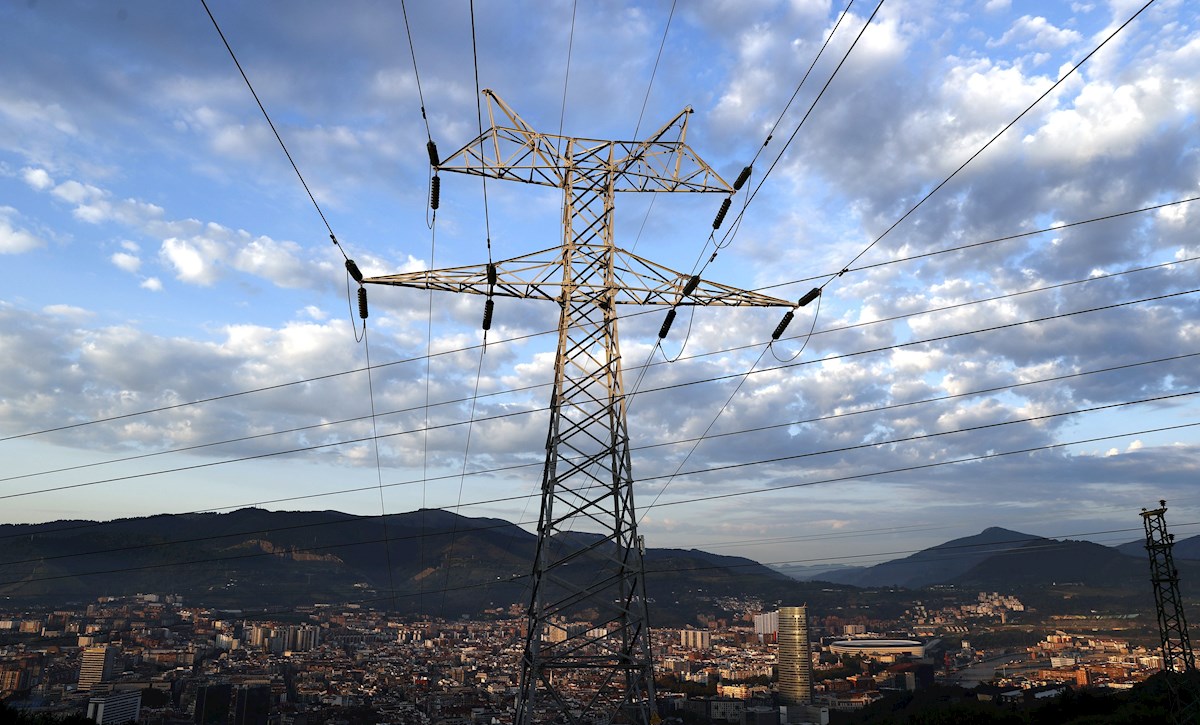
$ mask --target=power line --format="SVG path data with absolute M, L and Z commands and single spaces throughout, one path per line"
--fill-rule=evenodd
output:
M 1058 224 L 1046 228 L 958 246 L 860 266 L 847 269 L 847 272 L 856 272 L 886 266 L 892 264 L 911 261 L 947 253 L 960 251 L 981 246 L 1018 239 L 1043 233 L 1052 232 L 1100 221 L 1110 220 L 1122 217 L 1191 202 L 1200 201 L 1200 197 L 1191 197 L 1175 201 L 1153 205 L 1134 210 L 1126 211 L 1074 222 Z M 828 275 L 823 275 L 798 281 L 807 281 L 820 278 Z
M 1000 301 L 1026 295 L 1055 290 L 1096 281 L 1107 280 L 1130 274 L 1167 268 L 1200 260 L 1199 256 L 1134 268 L 1112 273 L 1100 274 L 1081 279 L 1057 283 L 984 298 L 906 313 L 868 321 L 813 331 L 807 334 L 784 339 L 793 340 L 803 337 L 807 339 L 813 336 L 906 319 L 927 314 L 937 313 L 974 305 Z
M 1088 408 L 1030 417 L 940 432 L 882 441 L 878 441 L 840 448 L 824 450 L 745 464 L 739 464 L 711 469 L 705 469 L 706 472 L 744 465 L 758 465 L 819 455 L 849 452 L 849 451 L 928 439 L 948 435 L 994 428 L 1013 424 L 1047 420 L 1053 418 L 1112 409 L 1129 405 L 1163 401 L 1195 395 L 1200 391 L 1160 396 L 1146 399 L 1092 407 Z M 230 533 L 173 541 L 123 547 L 72 554 L 67 554 L 38 558 L 34 560 L 21 560 L 0 562 L 0 566 L 39 560 L 68 558 L 142 549 L 221 539 L 258 532 L 257 530 L 246 532 Z M 348 523 L 344 521 L 311 523 L 284 527 L 272 527 L 272 531 L 293 530 Z M 668 476 L 659 476 L 640 479 L 644 481 L 665 478 L 669 481 L 680 475 L 691 475 L 699 471 L 694 471 L 682 474 L 677 470 Z M 42 531 L 14 534 L 4 537 L 43 535 L 59 531 L 53 530 L 49 532 Z M 384 541 L 388 540 L 386 529 L 387 513 L 381 513 L 379 517 L 384 523 Z M 407 538 L 420 538 L 423 534 L 397 538 L 392 536 L 392 540 L 399 540 Z M 491 525 L 478 529 L 473 528 L 469 531 L 495 528 L 501 525 Z M 460 500 L 453 513 L 457 514 L 462 505 L 460 487 Z M 450 533 L 453 547 L 453 538 L 458 532 L 456 520 L 455 530 Z M 646 509 L 655 508 L 657 500 Z M 382 492 L 383 485 L 381 480 L 379 487 Z M 662 505 L 672 505 L 678 501 Z
M 1019 388 L 1080 377 L 1164 362 L 1181 360 L 1200 356 L 1200 351 L 1161 359 L 1119 365 L 1090 371 L 1066 374 L 1000 386 L 996 386 L 959 393 L 830 414 L 809 418 L 739 430 L 713 434 L 708 434 L 703 437 L 648 444 L 636 447 L 634 451 L 746 434 L 781 428 L 805 425 L 848 417 L 882 412 L 920 405 L 1013 390 Z
M 853 416 L 880 412 L 917 405 L 975 396 L 1046 383 L 1128 369 L 1141 366 L 1175 361 L 1200 356 L 1200 351 L 1181 355 L 1120 365 L 1027 381 L 1001 386 L 996 386 L 955 394 L 831 414 L 772 425 L 708 435 L 702 438 L 677 439 L 673 441 L 647 444 L 635 447 L 631 450 L 642 450 L 750 433 L 776 428 L 796 426 Z M 368 487 L 338 490 L 305 496 L 245 503 L 181 512 L 175 515 L 191 515 L 230 509 L 237 509 L 318 497 L 368 491 Z M 107 525 L 114 522 L 106 522 L 38 530 L 37 534 L 50 534 Z M 0 540 L 22 536 L 26 534 L 0 534 Z M 474 472 L 470 475 L 496 472 L 509 469 L 494 469 L 487 471 Z M 406 484 L 388 484 L 393 486 Z
M 850 0 L 840 14 L 836 22 L 799 82 L 792 95 L 767 134 L 766 138 L 756 152 L 749 165 L 752 167 L 774 136 L 775 132 L 802 89 L 809 76 L 835 34 L 842 21 L 848 14 L 854 3 L 854 0 Z M 804 124 L 802 119 L 800 125 Z M 800 130 L 798 125 L 796 131 Z
M 149 409 L 0 437 L 0 442 L 57 432 L 202 404 L 224 400 L 260 392 L 265 392 L 363 372 L 363 368 L 304 378 L 290 382 L 260 387 Z M 1106 215 L 945 249 L 849 269 L 846 272 L 854 272 L 995 243 L 1012 240 L 1057 230 L 1156 210 L 1176 205 L 1200 201 L 1200 197 L 1192 197 L 1171 202 Z M 492 341 L 491 345 L 521 341 L 557 333 L 554 329 Z M 820 279 L 837 273 L 827 273 L 819 275 L 768 285 L 753 291 L 761 291 Z M 376 369 L 426 360 L 426 356 L 422 355 L 379 364 Z M 443 356 L 483 348 L 481 344 L 432 353 L 433 356 Z M 622 321 L 658 311 L 651 308 L 621 316 Z M 544 384 L 514 389 L 518 391 L 546 386 Z M 1191 261 L 1196 258 L 1190 258 L 1177 263 Z M 822 334 L 822 330 L 813 334 Z
M 219 563 L 272 556 L 274 552 L 258 552 L 222 557 L 207 557 L 199 559 L 114 568 L 100 571 L 24 578 L 17 580 L 0 582 L 0 587 L 77 577 L 107 575 L 160 568 Z M 1042 548 L 1062 547 L 1070 543 L 1061 539 L 1119 533 L 1137 529 L 1109 529 L 1091 532 L 1083 532 L 1046 536 L 1030 536 L 980 544 L 950 544 L 938 546 L 936 552 L 954 551 L 969 555 L 970 550 L 998 546 L 1003 548 L 986 550 L 977 553 L 1004 553 L 1018 551 L 1018 547 L 1008 548 L 1010 544 L 1025 544 L 1048 541 Z M 707 566 L 690 567 L 688 571 L 710 569 L 730 569 L 779 565 L 906 555 L 931 549 L 917 549 L 828 557 L 815 560 L 798 559 L 765 563 L 750 561 L 744 564 L 715 564 Z M 374 540 L 363 540 L 289 549 L 296 554 L 380 543 Z M 443 587 L 442 592 L 461 589 L 491 586 L 500 583 L 512 583 L 530 575 L 515 575 L 506 579 L 489 581 L 455 588 Z M 479 527 L 479 531 L 497 528 L 507 528 L 515 524 L 506 523 Z M 423 533 L 400 537 L 393 537 L 392 541 L 419 538 Z M 396 594 L 396 598 L 421 596 L 422 592 Z M 648 569 L 646 573 L 664 573 L 678 570 L 672 569 Z M 1196 525 L 1200 522 L 1188 522 L 1174 527 Z M 937 559 L 958 558 L 953 555 Z M 27 562 L 10 562 L 6 565 Z
M 851 259 L 849 263 L 843 268 L 843 272 L 856 262 L 949 182 L 970 163 L 980 155 L 1030 111 L 1068 78 L 1154 2 L 1154 0 L 1150 0 L 1146 3 L 1073 66 L 1028 106 L 944 179 L 929 191 L 888 228 Z M 842 273 L 831 277 L 819 286 L 822 290 Z
M 29 559 L 0 562 L 0 567 L 40 561 L 89 556 L 209 541 L 261 533 L 261 529 L 162 542 L 48 556 Z M 47 577 L 52 579 L 116 573 L 155 568 L 205 563 L 211 563 L 274 555 L 274 552 L 261 551 L 229 557 L 210 557 L 202 559 L 120 568 L 113 570 Z M 1078 537 L 1138 530 L 1136 529 L 1117 529 L 995 542 L 983 545 L 969 544 L 937 547 L 939 551 L 1031 541 L 1046 538 Z M 271 527 L 272 532 L 290 531 L 342 524 L 358 524 L 375 516 L 358 516 L 353 519 L 330 522 L 321 522 Z M 295 553 L 305 553 L 330 549 L 373 544 L 380 541 L 366 540 L 335 543 L 309 547 L 297 547 L 289 550 Z M 503 522 L 461 529 L 463 533 L 518 527 L 532 522 Z M 857 536 L 874 530 L 855 532 L 841 532 L 797 538 L 805 541 L 826 540 L 851 535 Z M 429 534 L 422 533 L 389 538 L 395 542 L 425 537 Z M 855 558 L 905 554 L 913 551 L 894 552 L 854 555 Z M 736 544 L 773 543 L 781 539 L 762 539 L 731 542 Z M 45 580 L 37 578 L 10 582 L 0 582 L 1 585 Z M 877 531 L 894 532 L 912 527 L 890 527 Z M 44 531 L 22 533 L 21 537 L 43 535 Z M 703 545 L 709 548 L 721 548 L 723 544 L 709 543 Z M 1178 526 L 1200 525 L 1200 521 L 1175 525 Z M 793 561 L 772 563 L 799 563 Z M 783 539 L 790 542 L 794 538 Z M 377 517 L 386 520 L 386 516 Z
M 0 562 L 0 566 L 56 560 L 160 548 L 261 534 L 263 530 L 259 528 L 189 538 L 91 550 L 76 553 L 60 554 Z M 915 527 L 888 527 L 861 531 L 840 531 L 835 534 L 728 542 L 705 546 L 729 546 L 753 543 L 770 543 L 786 541 L 802 541 L 838 538 L 883 532 L 909 531 Z M 361 525 L 364 520 L 388 517 L 367 515 L 344 519 L 281 526 L 275 525 L 270 527 L 270 533 L 275 533 L 310 529 L 341 525 Z M 504 521 L 500 523 L 469 527 L 457 530 L 463 533 L 478 532 L 529 525 L 537 521 L 518 520 L 514 522 Z M 25 538 L 43 536 L 61 531 L 61 528 L 49 531 L 41 530 L 12 534 L 5 538 Z M 420 535 L 391 537 L 391 541 L 399 541 L 416 538 Z M 122 523 L 126 520 L 116 520 L 108 522 L 92 522 L 101 525 Z M 182 517 L 188 514 L 174 514 Z M 464 518 L 455 512 L 458 518 Z
M 927 338 L 871 348 L 853 352 L 830 355 L 818 359 L 783 364 L 773 367 L 755 371 L 754 374 L 773 372 L 808 365 L 844 359 L 886 351 L 960 338 L 982 333 L 991 332 L 1032 324 L 1124 307 L 1137 304 L 1182 296 L 1200 292 L 1200 288 L 1178 292 L 1062 313 L 1017 322 L 1009 323 Z M 701 382 L 710 382 L 735 378 L 742 374 L 738 373 L 707 378 L 702 381 L 696 381 L 677 384 L 671 387 L 683 387 Z
M 473 402 L 472 403 L 474 403 L 474 401 L 478 399 L 478 394 L 469 399 Z M 426 409 L 427 411 L 429 407 L 430 407 L 427 400 Z M 372 367 L 368 364 L 367 370 L 369 371 L 371 368 Z M 415 57 L 414 59 L 414 71 L 415 69 Z M 427 361 L 430 356 L 427 355 L 426 358 Z M 477 379 L 477 384 L 478 382 L 478 377 Z M 210 12 L 210 16 L 211 18 L 211 14 Z M 1149 4 L 1148 2 L 1147 6 Z M 299 173 L 298 170 L 297 173 Z M 304 180 L 302 179 L 301 179 L 302 181 Z M 206 8 L 207 10 L 207 5 Z M 236 63 L 236 58 L 235 61 Z M 261 103 L 260 106 L 261 108 Z M 315 199 L 314 202 L 315 204 Z M 866 251 L 865 249 L 864 252 Z M 465 466 L 465 461 L 464 464 Z M 1131 19 L 1132 21 L 1132 18 Z M 214 22 L 215 24 L 215 21 Z M 219 28 L 218 29 L 219 31 Z M 240 66 L 239 67 L 240 69 Z M 264 112 L 265 114 L 265 111 Z M 269 122 L 269 119 L 268 120 Z M 281 142 L 282 144 L 282 141 Z M 285 150 L 286 152 L 286 149 Z M 290 156 L 289 157 L 290 159 Z M 294 167 L 294 164 L 293 165 Z M 311 194 L 310 195 L 311 197 Z M 318 210 L 319 212 L 319 209 Z M 860 255 L 861 257 L 861 254 Z
M 677 0 L 672 0 L 667 20 L 665 24 L 660 44 L 650 76 L 646 91 L 632 138 L 637 139 L 654 82 L 676 8 Z M 572 33 L 574 25 L 574 13 L 572 19 Z M 565 84 L 564 86 L 564 105 L 565 103 Z M 560 120 L 560 136 L 562 131 Z
M 984 424 L 950 430 L 870 442 L 830 449 L 824 449 L 804 453 L 759 460 L 746 463 L 735 463 L 682 473 L 675 473 L 640 478 L 642 482 L 658 479 L 670 479 L 679 475 L 693 475 L 787 461 L 793 461 L 811 457 L 841 453 L 925 440 L 963 433 L 992 429 L 1017 424 L 1049 420 L 1069 416 L 1114 409 L 1132 405 L 1177 399 L 1200 394 L 1200 389 L 1182 393 L 1178 393 L 1132 401 L 1126 401 L 1055 413 Z M 1189 427 L 1200 423 L 1196 423 L 1178 427 Z M 1175 429 L 1171 427 L 1162 430 Z M 661 505 L 673 505 L 669 503 Z
M 875 9 L 863 24 L 859 31 L 826 81 L 811 103 L 808 109 L 755 187 L 747 196 L 745 201 L 719 243 L 714 241 L 714 251 L 701 268 L 702 270 L 715 260 L 719 251 L 731 244 L 740 227 L 749 206 L 798 134 L 800 130 L 857 45 L 886 0 L 880 0 Z M 816 56 L 775 125 L 779 123 L 834 35 L 849 9 L 848 4 Z M 773 136 L 774 126 L 754 158 L 756 160 Z M 747 174 L 752 167 L 748 166 L 742 173 Z
M 654 389 L 663 390 L 684 387 L 754 374 L 776 371 L 825 362 L 937 342 L 1075 316 L 1196 293 L 1200 288 L 1116 303 L 1028 320 L 899 343 L 825 357 L 820 359 L 788 363 L 747 373 L 716 376 L 697 381 L 688 381 Z M 10 494 L 0 495 L 0 500 L 127 480 L 137 479 L 168 472 L 172 473 L 206 468 L 227 463 L 241 462 L 315 450 L 372 440 L 368 437 L 300 447 L 286 450 L 252 455 L 224 461 L 217 461 L 178 467 L 164 471 L 135 474 L 96 481 L 65 485 Z M 384 435 L 379 437 L 390 437 L 406 434 L 402 432 Z M 426 425 L 424 429 L 426 435 L 431 426 Z M 425 476 L 422 481 L 433 480 Z
M 423 120 L 427 134 L 427 139 L 432 142 L 430 126 L 428 121 L 415 51 L 411 30 L 407 13 L 405 0 L 401 0 L 401 6 L 407 39 L 411 57 L 415 81 L 419 99 L 421 116 Z
M 1067 442 L 1063 442 L 997 453 L 992 453 L 939 462 L 902 467 L 881 471 L 869 472 L 771 487 L 747 490 L 661 503 L 655 506 L 659 508 L 670 506 L 739 497 L 754 494 L 775 492 L 830 483 L 841 482 L 930 469 L 963 463 L 982 461 L 1003 457 L 1043 451 L 1140 435 L 1192 428 L 1200 425 L 1200 422 L 1195 422 L 1096 437 Z M 794 457 L 783 457 L 766 461 L 758 461 L 747 464 L 735 464 L 688 472 L 680 475 L 690 475 L 729 470 L 735 468 L 787 460 Z
M 638 119 L 632 139 L 637 141 L 640 125 L 643 119 L 659 64 L 661 59 L 676 6 L 677 0 L 672 0 L 671 6 L 658 51 L 643 100 Z M 630 248 L 631 253 L 636 250 L 646 225 L 654 207 L 657 195 L 652 195 L 644 216 Z
M 573 40 L 576 22 L 577 4 L 577 0 L 572 1 L 572 7 L 568 38 L 567 52 L 565 65 L 561 106 L 560 109 L 560 120 L 558 129 L 559 143 L 561 143 L 561 138 L 563 131 L 569 84 L 573 46 Z M 480 129 L 480 136 L 482 136 L 482 123 Z M 479 92 L 477 83 L 477 96 Z
M 369 343 L 366 327 L 366 320 L 364 316 L 362 341 L 366 358 L 368 393 L 370 404 L 371 436 L 371 444 L 373 449 L 381 517 L 384 522 L 383 535 L 389 586 L 389 591 L 393 599 L 394 609 L 395 585 L 390 546 L 388 542 L 388 534 L 386 524 L 386 509 L 383 485 L 382 467 L 379 444 L 379 437 L 374 397 L 374 389 L 370 367 Z
M 341 248 L 330 225 L 282 138 L 237 57 L 205 0 L 200 0 L 214 27 L 218 33 L 224 45 L 268 124 L 326 228 L 333 243 Z
M 638 480 L 644 482 L 730 470 L 734 469 L 795 460 L 817 456 L 929 439 L 955 434 L 983 430 L 1021 423 L 1027 423 L 1151 402 L 1158 402 L 1195 395 L 1199 390 L 1132 401 L 1110 404 L 1075 410 L 986 424 L 953 430 L 861 444 L 833 449 L 826 449 L 799 454 L 706 468 L 685 472 L 643 477 Z M 869 474 L 857 474 L 833 479 L 752 490 L 750 492 L 772 491 L 835 481 L 852 480 L 857 478 L 927 468 L 1024 452 L 1036 451 L 1120 437 L 1194 427 L 1200 423 L 1192 423 L 1148 430 L 1038 447 L 1011 452 L 916 466 Z M 742 491 L 714 496 L 652 504 L 647 509 L 743 495 L 749 492 Z M 504 501 L 525 499 L 529 496 L 514 496 L 467 503 L 458 506 L 476 506 Z M 472 472 L 470 476 L 528 467 L 535 464 L 525 464 Z M 456 478 L 455 474 L 431 478 L 426 475 L 421 482 Z M 416 483 L 410 480 L 404 484 L 381 484 L 379 488 Z M 10 498 L 16 495 L 11 494 L 0 498 Z M 92 484 L 78 484 L 70 488 L 79 486 Z M 377 487 L 368 487 L 371 491 Z M 47 489 L 42 492 L 58 489 Z
M 683 467 L 702 442 L 708 438 L 711 430 L 737 394 L 758 364 L 765 356 L 770 347 L 770 342 L 763 346 L 762 352 L 749 369 L 740 379 L 725 401 L 692 446 L 678 464 L 675 470 L 674 474 L 679 474 Z M 653 507 L 658 501 L 674 479 L 673 474 L 663 485 L 647 509 L 643 511 L 639 519 L 639 525 L 646 515 L 646 510 Z
M 475 387 L 471 401 L 465 441 L 459 478 L 458 497 L 458 502 L 453 513 L 457 514 L 461 505 L 472 434 L 475 420 L 476 405 L 485 351 L 481 350 L 476 375 Z M 452 554 L 456 541 L 458 518 L 455 518 L 449 549 Z M 441 608 L 444 612 L 446 601 L 444 591 L 441 602 Z M 449 584 L 449 569 L 447 569 L 444 586 Z
M 1177 205 L 1200 201 L 1200 197 L 1192 197 L 1173 201 L 1067 223 L 1058 224 L 1043 228 L 942 249 L 845 269 L 845 273 L 852 273 L 964 250 L 1023 238 L 1089 224 L 1157 210 Z M 825 273 L 798 279 L 767 285 L 755 290 L 762 291 L 822 279 L 836 273 Z
M 459 481 L 459 502 L 461 499 L 475 418 L 476 406 L 478 401 L 483 361 L 486 352 L 487 338 L 491 323 L 492 296 L 490 292 L 486 300 L 483 327 L 483 344 L 480 348 L 473 393 L 471 399 Z M 481 96 L 474 0 L 469 3 L 478 133 L 483 138 Z M 486 175 L 481 175 L 482 197 L 484 212 L 486 245 L 488 260 L 488 269 L 493 269 L 492 246 L 490 231 L 490 216 Z M 428 454 L 428 432 L 424 438 L 423 477 L 427 476 Z M 428 405 L 430 379 L 428 364 L 426 370 L 426 402 Z M 432 339 L 432 318 L 430 314 L 428 331 L 430 344 Z M 564 78 L 563 112 L 565 113 L 566 91 L 566 78 Z M 424 561 L 424 538 L 422 538 L 420 560 Z M 425 487 L 422 483 L 422 509 L 425 503 Z M 440 606 L 444 610 L 446 599 L 444 589 Z M 450 574 L 448 568 L 443 585 L 448 585 Z M 429 299 L 432 306 L 433 289 L 429 288 Z M 452 551 L 455 542 L 453 532 L 450 547 Z M 574 9 L 572 19 L 572 38 L 574 29 Z M 570 58 L 568 53 L 567 73 L 569 78 L 569 66 Z M 428 428 L 428 407 L 426 413 L 426 428 Z M 424 531 L 424 518 L 422 513 L 422 531 Z M 431 254 L 430 269 L 434 266 Z
M 354 369 L 305 378 L 289 382 L 270 385 L 203 398 L 181 403 L 147 409 L 131 413 L 115 415 L 18 434 L 11 435 L 0 438 L 0 442 L 74 429 L 97 424 L 117 421 L 139 416 L 169 411 L 197 405 L 220 401 L 257 393 L 277 390 L 364 372 L 364 368 Z M 430 358 L 454 354 L 482 348 L 482 344 L 411 357 L 375 365 L 373 369 L 378 369 L 411 363 L 424 361 Z M 556 333 L 555 329 L 518 336 L 491 343 L 520 341 Z M 531 389 L 545 386 L 530 386 Z

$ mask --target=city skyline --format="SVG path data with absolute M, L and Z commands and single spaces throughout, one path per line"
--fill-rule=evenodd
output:
M 643 138 L 690 104 L 688 142 L 731 183 L 752 159 L 828 34 L 834 37 L 767 145 L 714 241 L 728 241 L 710 264 L 709 231 L 722 196 L 617 200 L 617 245 L 688 273 L 794 300 L 821 284 L 822 298 L 798 310 L 782 341 L 766 348 L 781 311 L 682 310 L 659 352 L 654 347 L 663 309 L 621 320 L 640 526 L 649 547 L 693 547 L 770 562 L 881 561 L 989 527 L 1115 544 L 1139 538 L 1138 509 L 1166 498 L 1180 539 L 1200 531 L 1195 424 L 1195 302 L 1196 212 L 1186 200 L 1197 195 L 1197 11 L 1180 2 L 1155 2 L 892 232 L 890 226 L 1138 10 L 1128 3 L 1035 7 L 993 0 L 971 4 L 885 3 L 792 140 L 788 140 L 874 8 L 816 3 L 580 5 L 524 5 L 478 8 L 475 56 L 467 7 L 410 8 L 419 93 L 401 15 L 302 4 L 284 18 L 262 8 L 212 2 L 212 10 L 345 251 L 369 275 L 508 259 L 559 243 L 558 198 L 523 186 L 489 183 L 486 215 L 479 180 L 444 176 L 433 237 L 422 103 L 443 159 L 477 134 L 475 73 L 537 128 L 596 138 Z M 499 299 L 483 355 L 482 299 L 370 288 L 370 382 L 338 252 L 201 6 L 41 4 L 0 9 L 5 46 L 22 59 L 0 97 L 0 251 L 5 257 L 0 333 L 10 351 L 0 394 L 0 438 L 10 465 L 0 488 L 8 522 L 112 518 L 252 505 L 378 515 L 432 507 L 532 524 L 544 442 L 555 305 Z M 1111 220 L 1064 225 L 1169 204 Z
M 142 702 L 144 716 L 202 723 L 297 722 L 366 713 L 392 722 L 417 723 L 435 717 L 487 715 L 501 721 L 514 711 L 518 641 L 525 623 L 516 612 L 491 612 L 485 619 L 395 616 L 369 607 L 316 604 L 273 614 L 210 609 L 169 595 L 139 594 L 45 608 L 0 611 L 0 694 L 10 695 L 7 707 L 42 713 L 87 713 L 98 721 L 120 722 Z M 945 592 L 936 606 L 925 607 L 919 591 L 863 593 L 890 601 L 886 615 L 864 599 L 855 607 L 765 609 L 755 597 L 714 598 L 700 629 L 655 627 L 661 715 L 774 725 L 820 717 L 822 710 L 856 711 L 882 701 L 883 713 L 903 705 L 909 694 L 937 684 L 960 688 L 961 698 L 1009 709 L 1014 702 L 996 696 L 1038 702 L 1064 693 L 1064 684 L 1128 712 L 1130 689 L 1164 709 L 1149 683 L 1163 664 L 1154 647 L 1153 622 L 1111 613 L 1081 621 L 1079 631 L 1062 630 L 1063 617 L 1048 610 L 1033 613 L 1012 595 L 966 589 Z M 797 629 L 806 630 L 812 708 L 787 704 L 788 672 L 802 647 L 789 647 Z M 88 692 L 74 688 L 88 664 L 87 642 L 108 639 L 114 669 Z M 585 670 L 565 674 L 567 706 L 594 693 L 595 680 Z M 752 632 L 791 612 L 804 618 L 785 616 L 779 644 Z M 995 646 L 1016 636 L 1026 639 L 1028 647 Z M 1053 703 L 1061 719 L 1064 706 L 1081 707 L 1066 698 Z M 878 638 L 882 634 L 920 637 L 921 642 Z M 1021 620 L 1014 629 L 1008 615 Z

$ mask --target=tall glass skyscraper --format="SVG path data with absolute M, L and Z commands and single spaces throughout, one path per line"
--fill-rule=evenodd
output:
M 779 613 L 777 662 L 778 666 L 778 690 L 782 705 L 812 705 L 812 667 L 806 606 L 780 607 Z

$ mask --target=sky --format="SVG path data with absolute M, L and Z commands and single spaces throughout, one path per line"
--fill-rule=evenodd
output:
M 821 300 L 799 309 L 781 340 L 766 346 L 785 309 L 685 309 L 658 347 L 664 308 L 623 308 L 620 330 L 641 531 L 650 547 L 696 548 L 768 562 L 872 564 L 993 526 L 1044 536 L 1121 543 L 1142 537 L 1140 509 L 1168 500 L 1167 525 L 1182 538 L 1200 533 L 1200 326 L 1198 320 L 1200 197 L 1200 7 L 1180 0 L 1154 2 L 1099 49 L 1142 3 L 894 0 L 875 4 L 736 0 L 475 3 L 465 3 L 408 2 L 408 29 L 399 3 L 208 3 L 340 245 L 339 251 L 200 2 L 30 2 L 0 4 L 5 80 L 0 87 L 0 516 L 8 524 L 240 508 L 333 509 L 371 516 L 432 507 L 535 524 L 558 307 L 534 300 L 499 299 L 484 347 L 481 297 L 371 285 L 364 341 L 341 251 L 370 276 L 488 262 L 502 260 L 560 244 L 561 194 L 554 189 L 494 180 L 442 172 L 439 210 L 430 211 L 427 128 L 444 159 L 479 134 L 478 88 L 490 88 L 540 132 L 598 139 L 642 139 L 689 106 L 687 143 L 729 183 L 752 161 L 753 171 L 716 238 L 709 239 L 721 194 L 618 194 L 614 243 L 683 273 L 792 300 L 823 284 Z

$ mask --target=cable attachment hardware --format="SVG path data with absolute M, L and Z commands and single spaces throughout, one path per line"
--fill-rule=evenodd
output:
M 437 167 L 439 163 L 438 151 L 436 144 L 431 138 L 427 143 L 427 150 L 431 167 Z
M 494 300 L 490 298 L 485 301 L 482 329 L 486 331 L 490 330 L 494 309 Z
M 490 287 L 494 287 L 497 283 L 497 269 L 495 264 L 490 261 L 487 265 L 487 282 Z
M 727 197 L 723 200 L 718 212 L 713 222 L 712 226 L 714 230 L 719 229 L 731 205 L 731 199 Z
M 800 307 L 804 307 L 820 296 L 822 292 L 821 288 L 815 287 L 807 293 L 799 300 L 798 305 Z
M 794 310 L 789 310 L 781 320 L 775 329 L 772 334 L 772 340 L 778 340 L 784 332 L 793 319 L 794 317 Z
M 436 174 L 431 178 L 430 197 L 430 205 L 431 209 L 436 210 L 439 208 L 440 200 L 440 177 Z
M 736 191 L 740 190 L 745 183 L 749 178 L 752 170 L 752 166 L 745 166 L 733 184 L 733 189 Z
M 360 318 L 366 320 L 368 316 L 368 312 L 367 293 L 365 287 L 359 287 L 358 292 L 358 303 Z
M 345 266 L 348 272 L 355 282 L 361 285 L 363 280 L 363 276 L 360 270 L 354 261 L 354 260 L 347 258 L 345 261 Z
M 692 275 L 682 290 L 682 297 L 690 296 L 697 288 L 701 280 L 699 275 Z
M 658 334 L 658 338 L 661 340 L 667 336 L 676 316 L 676 309 L 672 308 L 668 312 Z

